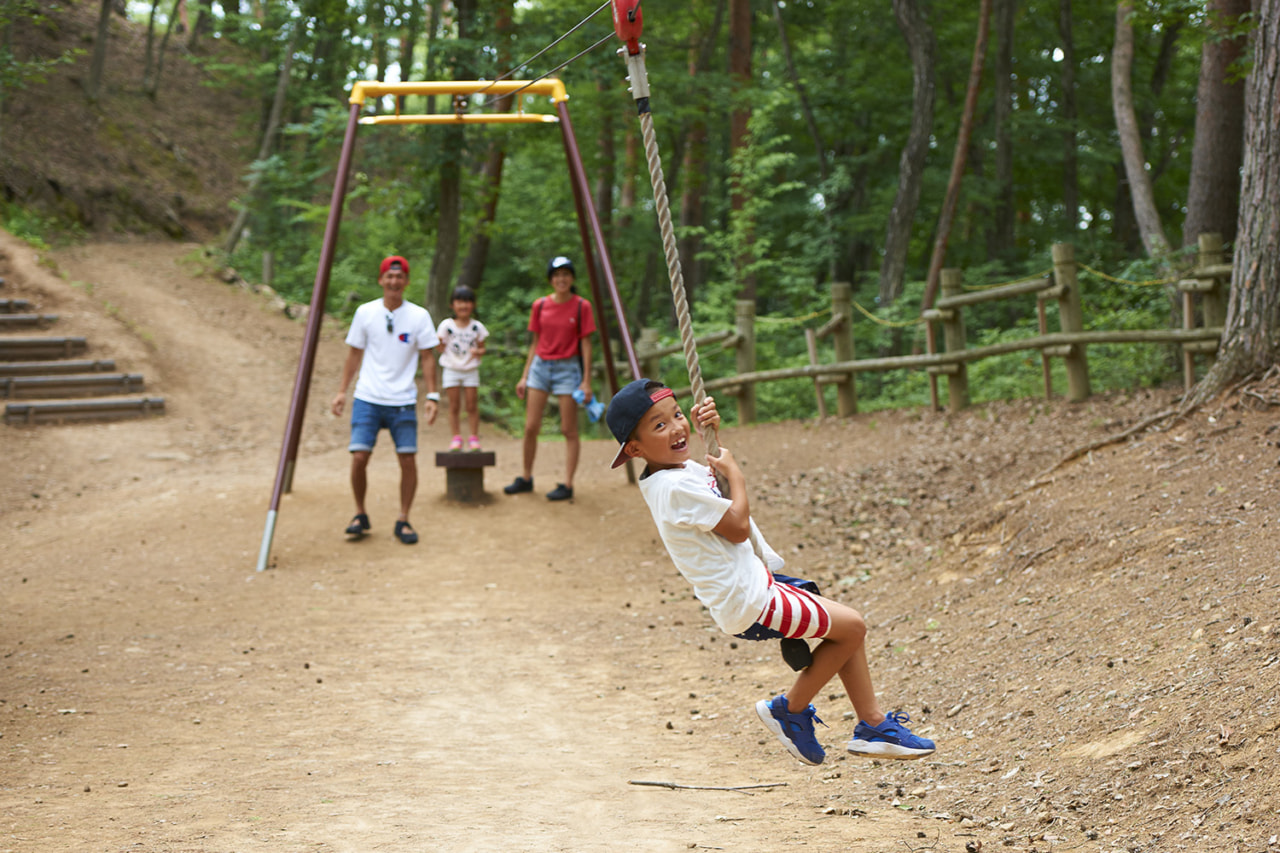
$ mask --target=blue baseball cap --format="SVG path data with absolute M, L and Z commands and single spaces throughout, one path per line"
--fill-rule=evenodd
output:
M 674 394 L 669 388 L 659 381 L 643 378 L 627 383 L 609 402 L 605 415 L 606 422 L 612 434 L 619 443 L 619 448 L 610 468 L 617 468 L 626 462 L 629 457 L 624 452 L 625 445 L 647 411 L 658 401 Z

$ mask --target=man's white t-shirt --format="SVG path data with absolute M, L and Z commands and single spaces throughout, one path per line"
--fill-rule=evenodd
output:
M 415 380 L 421 350 L 435 348 L 439 342 L 430 314 L 425 308 L 405 301 L 394 311 L 389 311 L 380 298 L 357 307 L 345 343 L 364 352 L 353 397 L 378 405 L 397 406 L 416 405 L 417 387 Z
M 437 331 L 438 336 L 444 347 L 440 357 L 440 366 L 459 371 L 466 371 L 479 367 L 480 357 L 472 353 L 472 347 L 488 338 L 488 331 L 480 321 L 472 318 L 465 327 L 459 325 L 454 318 L 446 318 L 440 325 Z
M 763 560 L 755 552 L 750 540 L 736 544 L 713 532 L 731 505 L 731 501 L 721 496 L 710 467 L 689 460 L 683 467 L 651 472 L 641 478 L 639 486 L 668 552 L 679 571 L 693 586 L 696 596 L 709 610 L 717 625 L 728 634 L 740 634 L 757 621 L 769 600 L 770 573 L 781 569 L 785 562 L 766 542 L 753 521 L 749 522 L 753 537 L 759 544 Z

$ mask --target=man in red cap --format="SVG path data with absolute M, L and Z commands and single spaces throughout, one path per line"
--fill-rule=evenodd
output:
M 426 394 L 424 413 L 427 424 L 434 424 L 438 411 L 435 352 L 440 344 L 429 311 L 403 299 L 409 280 L 409 264 L 404 257 L 390 256 L 381 261 L 379 281 L 384 296 L 357 307 L 346 341 L 349 348 L 338 391 L 330 406 L 335 417 L 342 414 L 349 385 L 357 375 L 351 414 L 351 481 L 357 512 L 345 532 L 354 539 L 361 539 L 371 527 L 365 506 L 368 463 L 379 431 L 385 427 L 392 436 L 400 466 L 400 513 L 393 534 L 404 544 L 416 544 L 419 536 L 409 523 L 409 513 L 417 488 L 417 387 L 415 379 L 421 357 Z

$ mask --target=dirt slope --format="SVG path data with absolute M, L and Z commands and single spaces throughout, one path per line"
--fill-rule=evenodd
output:
M 837 683 L 817 702 L 830 759 L 817 769 L 794 763 L 762 730 L 750 706 L 790 681 L 773 645 L 733 642 L 717 632 L 666 559 L 635 489 L 607 467 L 609 441 L 588 443 L 575 502 L 553 506 L 534 494 L 465 508 L 443 500 L 443 476 L 425 456 L 415 518 L 425 543 L 410 549 L 393 542 L 395 462 L 384 446 L 373 457 L 373 537 L 355 546 L 339 535 L 349 515 L 344 425 L 322 413 L 342 357 L 340 328 L 325 331 L 293 490 L 282 507 L 270 572 L 253 572 L 303 329 L 262 300 L 209 274 L 195 245 L 98 244 L 42 256 L 0 234 L 7 295 L 30 297 L 127 369 L 143 372 L 169 413 L 151 422 L 0 431 L 0 752 L 0 851 L 741 850 L 1277 850 L 1280 646 L 1275 555 L 1277 435 L 1267 403 L 1278 391 L 1262 382 L 1173 428 L 1095 451 L 1037 480 L 1071 449 L 1128 427 L 1172 403 L 1167 391 L 1099 399 L 1080 406 L 1026 400 L 952 415 L 910 411 L 731 430 L 721 437 L 746 463 L 756 519 L 793 568 L 867 614 L 872 670 L 887 706 L 904 710 L 941 748 L 931 760 L 898 764 L 857 761 L 841 752 L 853 728 Z M 485 443 L 498 453 L 490 491 L 517 473 L 518 444 L 490 431 Z M 538 486 L 553 484 L 562 452 L 549 440 L 539 453 Z M 715 787 L 777 784 L 744 792 L 635 786 L 632 780 Z M 445 429 L 424 429 L 424 449 L 443 446 Z

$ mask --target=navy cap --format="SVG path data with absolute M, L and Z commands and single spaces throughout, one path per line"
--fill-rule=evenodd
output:
M 576 277 L 576 273 L 572 261 L 568 258 L 564 256 L 557 256 L 549 261 L 547 267 L 547 275 L 548 280 L 554 272 L 559 269 L 566 269 Z
M 610 399 L 605 416 L 606 422 L 612 434 L 619 443 L 619 450 L 610 467 L 617 468 L 626 462 L 628 458 L 624 451 L 624 447 L 646 412 L 660 399 L 675 395 L 664 384 L 655 380 L 640 378 L 629 383 Z

